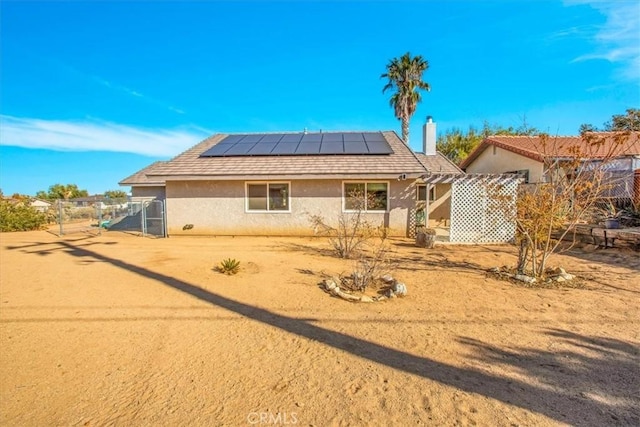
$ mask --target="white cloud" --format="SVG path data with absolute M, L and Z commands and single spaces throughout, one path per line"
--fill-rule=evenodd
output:
M 573 60 L 574 62 L 598 59 L 604 60 L 621 65 L 621 77 L 629 79 L 640 79 L 640 3 L 636 0 L 600 1 L 576 0 L 567 2 L 568 5 L 585 4 L 597 10 L 606 17 L 605 23 L 586 32 L 595 43 L 595 51 L 581 55 Z
M 90 121 L 74 121 L 46 120 L 30 118 L 22 118 L 0 115 L 0 145 L 47 149 L 62 151 L 102 151 L 125 152 L 157 157 L 168 157 L 176 155 L 199 142 L 211 132 L 195 127 L 172 129 L 145 129 L 96 120 Z

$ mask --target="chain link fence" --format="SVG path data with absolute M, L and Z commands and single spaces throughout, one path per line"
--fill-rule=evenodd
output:
M 166 237 L 164 200 L 112 200 L 106 199 L 89 203 L 70 200 L 58 200 L 55 204 L 56 214 L 56 221 L 59 227 L 58 235 L 65 235 L 77 233 L 86 233 L 98 235 L 105 231 L 116 231 L 132 233 L 150 237 Z

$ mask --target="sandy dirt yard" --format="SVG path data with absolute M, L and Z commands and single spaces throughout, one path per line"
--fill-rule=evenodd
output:
M 438 246 L 432 250 L 416 248 L 410 239 L 391 240 L 396 277 L 408 285 L 408 297 L 375 303 L 352 303 L 329 296 L 317 286 L 324 276 L 352 271 L 353 263 L 333 257 L 326 240 L 306 238 L 183 237 L 152 239 L 109 231 L 100 236 L 81 234 L 59 237 L 44 231 L 0 234 L 0 424 L 4 426 L 225 426 L 250 425 L 355 426 L 499 426 L 570 425 L 589 426 L 640 425 L 640 258 L 638 253 L 587 248 L 554 258 L 551 263 L 581 277 L 582 288 L 530 289 L 487 276 L 486 268 L 515 264 L 515 250 L 509 246 Z M 240 259 L 242 269 L 236 276 L 226 276 L 213 269 L 223 258 Z

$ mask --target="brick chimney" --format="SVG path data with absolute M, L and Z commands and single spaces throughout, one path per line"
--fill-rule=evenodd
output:
M 436 155 L 436 124 L 433 120 L 431 116 L 427 116 L 426 122 L 423 126 L 423 151 L 425 155 Z

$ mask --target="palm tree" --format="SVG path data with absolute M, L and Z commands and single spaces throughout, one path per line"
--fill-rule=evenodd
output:
M 428 68 L 428 62 L 419 55 L 412 58 L 410 53 L 408 52 L 399 58 L 393 58 L 386 67 L 388 71 L 380 76 L 383 78 L 388 78 L 388 82 L 383 89 L 383 93 L 389 89 L 394 89 L 397 91 L 390 97 L 390 104 L 394 109 L 396 118 L 402 121 L 402 139 L 408 146 L 409 142 L 409 123 L 410 119 L 415 112 L 417 105 L 421 100 L 420 89 L 430 91 L 430 85 L 422 80 L 423 74 Z

